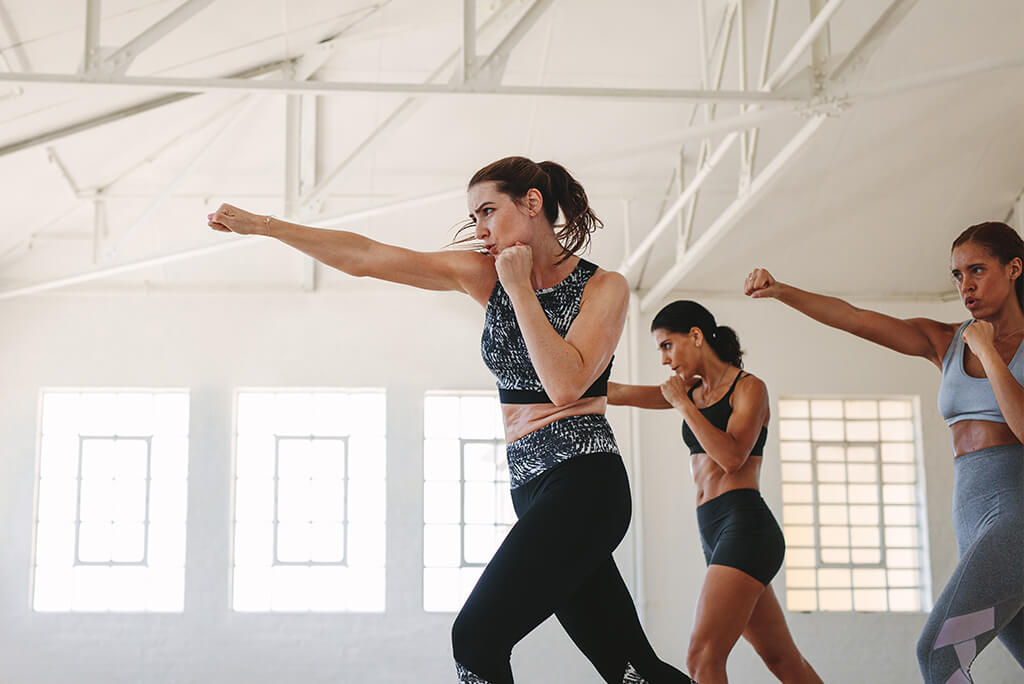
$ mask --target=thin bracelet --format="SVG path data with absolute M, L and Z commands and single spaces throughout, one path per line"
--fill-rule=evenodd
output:
M 270 237 L 270 222 L 273 217 L 272 215 L 266 215 L 265 220 L 265 235 Z

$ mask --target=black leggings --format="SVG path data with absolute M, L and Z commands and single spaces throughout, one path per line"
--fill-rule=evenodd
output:
M 518 520 L 490 561 L 452 626 L 453 648 L 461 682 L 501 684 L 514 682 L 509 660 L 513 646 L 553 613 L 606 682 L 691 683 L 687 676 L 657 658 L 644 633 L 630 595 L 611 555 L 627 530 L 631 512 L 629 485 L 620 455 L 603 453 L 574 456 L 511 491 Z

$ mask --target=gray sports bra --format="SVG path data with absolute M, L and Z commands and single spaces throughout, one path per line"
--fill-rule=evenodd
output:
M 966 321 L 958 329 L 944 356 L 942 364 L 942 377 L 938 395 L 938 409 L 948 425 L 964 420 L 977 420 L 1007 423 L 999 407 L 988 378 L 978 378 L 968 375 L 964 369 L 964 352 L 965 344 L 962 338 L 963 332 L 972 321 Z M 1008 365 L 1009 369 L 1017 381 L 1024 387 L 1024 341 L 1022 341 Z

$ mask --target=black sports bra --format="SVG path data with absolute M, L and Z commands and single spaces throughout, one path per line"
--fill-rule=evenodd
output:
M 709 421 L 713 426 L 723 431 L 727 429 L 729 419 L 732 413 L 732 407 L 729 401 L 739 379 L 747 374 L 741 371 L 736 377 L 726 394 L 718 401 L 711 405 L 699 410 Z M 682 427 L 682 437 L 685 444 L 689 447 L 691 454 L 707 453 L 706 449 L 702 446 L 697 438 L 686 422 L 684 421 Z M 751 450 L 750 455 L 762 456 L 767 436 L 767 427 L 762 426 L 760 433 Z M 697 384 L 688 393 L 691 399 Z
M 487 304 L 481 343 L 481 351 L 484 362 L 496 377 L 500 401 L 504 404 L 520 404 L 551 403 L 533 366 L 511 302 L 499 280 L 495 285 Z M 553 329 L 564 338 L 579 312 L 582 293 L 587 283 L 598 267 L 594 264 L 581 258 L 575 269 L 563 280 L 552 287 L 534 291 Z M 610 361 L 603 373 L 581 397 L 606 396 L 611 366 Z

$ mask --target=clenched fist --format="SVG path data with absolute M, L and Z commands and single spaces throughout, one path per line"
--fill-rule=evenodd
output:
M 242 235 L 256 234 L 261 235 L 269 235 L 269 216 L 258 215 L 244 210 L 229 204 L 223 204 L 213 213 L 208 215 L 208 226 L 215 230 L 223 232 L 231 232 Z
M 754 298 L 777 297 L 779 290 L 779 285 L 770 272 L 762 268 L 755 268 L 747 277 L 744 283 L 744 294 Z
M 530 246 L 518 242 L 514 245 L 503 249 L 497 256 L 495 260 L 495 266 L 499 279 L 506 291 L 516 288 L 525 288 L 532 291 L 531 274 L 533 265 L 532 250 Z

